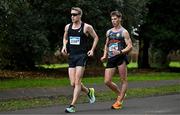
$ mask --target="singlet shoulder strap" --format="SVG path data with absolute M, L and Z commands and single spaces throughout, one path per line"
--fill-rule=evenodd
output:
M 83 30 L 84 29 L 84 25 L 85 25 L 82 21 L 80 28 L 79 29 Z M 71 22 L 68 28 L 68 32 L 71 28 L 72 29 L 73 22 L 72 24 Z
M 72 23 L 70 23 L 68 30 L 71 29 L 72 29 Z
M 123 32 L 126 30 L 124 29 L 126 28 L 122 27 L 119 32 L 120 32 L 123 37 L 124 37 L 123 34 Z
M 81 24 L 80 30 L 84 33 L 84 27 L 85 23 L 83 21 Z
M 107 32 L 107 37 L 111 36 L 110 35 L 111 32 L 112 34 L 112 29 L 109 29 Z
M 85 25 L 83 21 L 81 24 L 81 27 L 85 27 L 83 26 Z
M 70 23 L 67 31 L 69 34 L 69 32 L 72 28 L 72 23 Z

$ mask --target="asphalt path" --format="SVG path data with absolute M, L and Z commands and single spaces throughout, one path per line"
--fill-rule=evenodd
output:
M 124 105 L 122 109 L 120 110 L 113 110 L 110 108 L 113 102 L 114 101 L 102 102 L 97 102 L 93 104 L 86 103 L 82 104 L 77 104 L 76 107 L 76 112 L 70 114 L 144 114 L 148 115 L 153 114 L 163 114 L 161 115 L 168 114 L 180 114 L 180 94 L 176 94 L 172 95 L 158 96 L 153 97 L 137 98 L 127 99 L 124 101 Z M 64 112 L 65 108 L 69 105 L 56 105 L 54 106 L 44 107 L 38 108 L 34 108 L 21 110 L 2 112 L 0 112 L 0 114 L 42 114 L 42 115 L 47 114 L 68 114 Z

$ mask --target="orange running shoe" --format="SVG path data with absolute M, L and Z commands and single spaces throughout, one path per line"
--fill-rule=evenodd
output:
M 118 101 L 119 99 L 118 98 L 120 98 L 120 96 L 117 97 L 117 99 L 117 100 L 112 106 L 111 108 L 114 109 L 121 109 L 122 107 L 123 101 L 127 95 L 126 96 L 126 92 L 122 101 Z
M 116 101 L 112 106 L 111 108 L 114 109 L 121 109 L 122 107 L 122 102 L 118 101 Z

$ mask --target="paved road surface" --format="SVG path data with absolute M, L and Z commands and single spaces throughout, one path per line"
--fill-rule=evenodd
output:
M 94 104 L 87 104 L 89 103 L 81 104 L 77 104 L 76 107 L 76 114 L 147 114 L 145 115 L 154 114 L 180 114 L 180 94 L 173 94 L 175 95 L 158 96 L 154 97 L 138 98 L 129 99 L 125 100 L 124 104 L 124 108 L 123 108 L 120 110 L 114 110 L 110 109 L 110 107 L 113 102 L 97 102 Z M 13 111 L 5 112 L 1 112 L 0 114 L 65 114 L 64 111 L 65 107 L 67 107 L 67 105 L 56 105 L 58 106 L 53 106 L 41 108 L 28 109 L 22 110 Z

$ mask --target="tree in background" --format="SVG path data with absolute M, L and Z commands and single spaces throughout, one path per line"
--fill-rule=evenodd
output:
M 42 59 L 41 58 L 42 56 L 47 49 L 49 44 L 46 38 L 46 33 L 43 29 L 43 25 L 42 22 L 43 22 L 36 12 L 32 10 L 28 3 L 23 0 L 12 0 L 14 1 L 8 0 L 9 1 L 4 0 L 0 2 L 0 11 L 3 15 L 0 16 L 1 26 L 0 34 L 1 32 L 0 43 L 0 68 L 3 69 L 33 69 L 35 66 L 35 62 Z
M 90 63 L 94 66 L 100 65 L 101 67 L 102 63 L 98 60 L 102 56 L 103 45 L 105 41 L 105 33 L 111 26 L 111 20 L 109 15 L 112 10 L 118 10 L 122 12 L 124 16 L 123 22 L 123 26 L 127 28 L 131 32 L 132 26 L 136 27 L 140 24 L 141 20 L 141 16 L 140 12 L 145 1 L 146 0 L 133 0 L 135 1 L 127 0 L 106 0 L 106 2 L 99 0 L 44 0 L 0 0 L 0 13 L 3 15 L 0 15 L 0 64 L 2 69 L 21 69 L 34 68 L 36 64 L 40 64 L 42 60 L 42 56 L 47 57 L 47 56 L 52 57 L 57 46 L 61 48 L 62 44 L 62 39 L 64 31 L 64 27 L 66 24 L 71 22 L 70 15 L 70 10 L 72 6 L 77 6 L 83 9 L 83 20 L 88 23 L 92 24 L 100 39 L 96 52 L 95 57 L 92 58 Z M 47 61 L 51 61 L 51 57 L 50 59 Z
M 141 24 L 142 15 L 141 12 L 146 2 L 146 0 L 135 0 L 133 1 L 129 0 L 123 1 L 125 0 L 108 0 L 105 2 L 101 0 L 90 0 L 92 1 L 86 0 L 76 0 L 78 1 L 71 0 L 65 1 L 61 0 L 61 1 L 57 0 L 47 1 L 38 2 L 42 0 L 35 0 L 32 4 L 34 8 L 38 8 L 38 12 L 40 10 L 46 19 L 46 28 L 49 32 L 48 39 L 51 45 L 52 51 L 58 44 L 61 48 L 62 44 L 62 38 L 64 31 L 64 27 L 66 24 L 71 22 L 69 13 L 72 6 L 77 6 L 82 8 L 83 10 L 83 16 L 82 20 L 92 25 L 96 31 L 100 39 L 95 53 L 95 56 L 90 59 L 90 65 L 95 66 L 93 65 L 98 66 L 96 65 L 102 66 L 102 64 L 99 60 L 102 54 L 103 50 L 103 46 L 105 42 L 105 34 L 108 29 L 111 28 L 111 20 L 109 15 L 111 11 L 116 10 L 120 10 L 123 14 L 123 26 L 127 28 L 129 32 L 130 31 L 132 30 L 132 26 L 136 27 Z M 88 39 L 91 40 L 93 39 Z M 93 41 L 88 41 L 91 42 Z
M 147 4 L 148 12 L 148 13 L 145 19 L 145 23 L 141 26 L 140 30 L 140 34 L 141 42 L 140 47 L 139 64 L 139 68 L 153 67 L 160 68 L 167 68 L 169 64 L 169 62 L 168 55 L 170 51 L 179 49 L 180 43 L 179 37 L 180 35 L 179 31 L 180 21 L 180 15 L 178 15 L 180 12 L 179 8 L 180 4 L 180 1 L 174 0 L 168 1 L 170 0 L 150 0 L 149 4 Z

